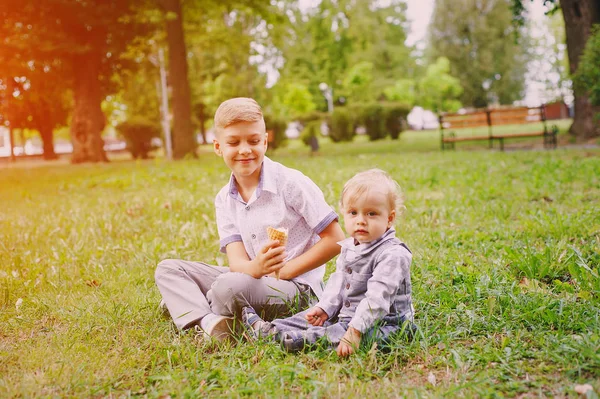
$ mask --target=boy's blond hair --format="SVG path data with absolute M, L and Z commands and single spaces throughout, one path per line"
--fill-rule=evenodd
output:
M 239 97 L 227 100 L 220 104 L 214 116 L 214 126 L 217 132 L 221 131 L 225 128 L 234 124 L 242 122 L 254 122 L 264 120 L 262 110 L 259 104 L 252 98 Z
M 379 188 L 383 190 L 388 198 L 389 210 L 395 210 L 397 214 L 401 214 L 405 208 L 403 195 L 399 184 L 386 172 L 380 169 L 371 169 L 358 173 L 346 182 L 343 189 L 340 204 L 342 210 L 361 196 L 369 192 L 370 189 Z

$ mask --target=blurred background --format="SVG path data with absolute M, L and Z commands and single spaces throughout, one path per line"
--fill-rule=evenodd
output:
M 600 6 L 596 0 L 529 1 L 525 0 L 271 0 L 203 0 L 0 0 L 0 157 L 38 156 L 51 161 L 65 153 L 73 163 L 109 161 L 108 153 L 126 151 L 136 158 L 163 156 L 173 160 L 197 155 L 199 146 L 212 143 L 212 115 L 222 100 L 237 96 L 254 97 L 263 107 L 273 149 L 285 145 L 287 140 L 302 139 L 307 146 L 318 146 L 318 139 L 326 135 L 333 141 L 351 141 L 356 134 L 367 134 L 369 139 L 396 138 L 405 130 L 438 129 L 438 114 L 484 108 L 546 105 L 547 119 L 574 118 L 569 130 L 572 141 L 583 142 L 600 137 L 598 119 L 594 118 L 600 104 L 600 35 L 594 24 L 600 23 Z

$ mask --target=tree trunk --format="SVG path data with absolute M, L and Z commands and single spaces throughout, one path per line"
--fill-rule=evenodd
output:
M 14 162 L 16 161 L 14 149 L 14 130 L 10 126 L 8 127 L 9 131 L 10 149 L 10 153 L 11 161 Z
M 53 126 L 52 124 L 49 106 L 45 101 L 39 104 L 36 114 L 34 118 L 37 122 L 37 129 L 39 132 L 42 140 L 43 148 L 43 158 L 46 160 L 54 160 L 58 158 L 54 151 L 53 134 Z
M 74 91 L 75 103 L 70 130 L 73 147 L 72 163 L 93 162 L 109 162 L 103 147 L 104 143 L 101 134 L 105 126 L 106 119 L 101 109 L 102 93 L 99 78 L 99 72 L 101 64 L 102 54 L 97 50 L 75 57 L 75 76 Z
M 43 158 L 46 160 L 54 160 L 58 158 L 58 157 L 54 151 L 53 134 L 53 128 L 49 125 L 44 125 L 39 128 L 39 130 L 43 145 Z
M 561 0 L 560 5 L 562 9 L 565 25 L 567 49 L 570 66 L 570 73 L 574 74 L 578 68 L 579 60 L 583 52 L 586 43 L 591 33 L 592 25 L 596 23 L 600 23 L 600 5 L 598 0 Z M 575 89 L 574 98 L 575 96 L 574 105 L 575 109 L 574 120 L 569 130 L 569 134 L 576 138 L 578 142 L 584 141 L 591 138 L 600 136 L 600 126 L 594 119 L 594 113 L 600 113 L 600 107 L 594 107 L 591 103 L 588 94 L 579 90 Z
M 189 154 L 196 156 L 196 142 L 192 123 L 191 102 L 191 98 L 188 77 L 187 52 L 184 38 L 183 25 L 183 18 L 180 0 L 162 0 L 161 2 L 164 9 L 167 14 L 167 38 L 169 49 L 169 81 L 172 88 L 173 99 L 173 155 L 174 159 L 180 159 Z

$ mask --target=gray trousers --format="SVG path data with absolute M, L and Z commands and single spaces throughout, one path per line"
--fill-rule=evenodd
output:
M 297 342 L 294 346 L 297 348 L 306 344 L 313 344 L 322 338 L 326 338 L 332 345 L 336 345 L 340 343 L 348 328 L 351 318 L 339 319 L 335 319 L 335 321 L 326 321 L 323 326 L 314 326 L 308 323 L 305 316 L 309 309 L 287 318 L 274 320 L 271 324 L 276 327 L 279 334 Z M 402 328 L 402 322 L 395 320 L 391 323 L 389 321 L 383 320 L 375 326 L 364 333 L 362 339 L 373 339 L 379 341 L 384 341 L 392 334 L 398 331 Z
M 172 259 L 166 259 L 158 264 L 155 274 L 155 280 L 167 308 L 177 327 L 181 330 L 199 323 L 204 316 L 211 314 L 240 317 L 242 308 L 249 305 L 266 320 L 287 316 L 306 308 L 312 300 L 312 291 L 308 285 L 267 277 L 256 279 L 249 275 L 242 273 L 230 272 L 229 268 L 209 265 L 204 263 Z

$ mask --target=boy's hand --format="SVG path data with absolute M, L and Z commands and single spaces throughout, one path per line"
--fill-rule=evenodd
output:
M 270 240 L 259 252 L 255 259 L 255 267 L 252 276 L 256 278 L 261 278 L 281 269 L 285 264 L 285 258 L 286 256 L 285 247 L 279 245 L 279 241 L 275 240 Z
M 305 316 L 305 317 L 308 322 L 309 323 L 314 326 L 322 326 L 327 319 L 328 319 L 328 315 L 327 314 L 324 310 L 319 307 L 316 306 L 309 310 Z
M 358 348 L 360 344 L 361 338 L 361 332 L 352 327 L 349 327 L 341 341 L 338 346 L 336 350 L 338 356 L 342 357 L 346 357 L 354 353 Z

